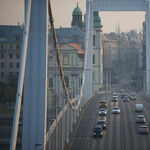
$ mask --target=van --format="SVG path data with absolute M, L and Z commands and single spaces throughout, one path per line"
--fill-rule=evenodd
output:
M 143 112 L 143 105 L 141 104 L 136 104 L 135 107 L 135 112 L 140 112 L 138 111 Z
M 107 108 L 107 101 L 105 100 L 101 100 L 100 103 L 100 108 L 105 107 L 103 108 Z

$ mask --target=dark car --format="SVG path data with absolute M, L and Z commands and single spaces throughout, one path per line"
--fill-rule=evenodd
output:
M 106 124 L 105 120 L 98 120 L 96 124 L 96 125 L 100 125 L 104 128 L 102 129 L 106 128 Z
M 96 125 L 93 130 L 95 132 L 93 133 L 95 138 L 96 137 L 98 136 L 99 137 L 103 137 L 103 129 L 101 125 Z
M 127 95 L 121 95 L 121 98 L 123 98 Z

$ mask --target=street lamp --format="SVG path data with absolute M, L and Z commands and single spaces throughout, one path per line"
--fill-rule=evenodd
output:
M 69 143 L 69 137 L 68 139 L 69 131 L 69 104 L 67 102 L 67 131 L 66 135 L 67 133 L 66 138 L 66 143 Z M 67 96 L 64 97 L 66 101 L 68 98 L 68 96 Z
M 76 110 L 74 110 L 74 123 L 76 123 Z M 72 84 L 72 95 L 73 95 L 74 89 L 74 85 L 75 81 L 73 81 Z M 76 108 L 75 104 L 76 106 L 76 104 L 74 100 L 74 108 Z M 76 91 L 76 89 L 74 90 Z M 76 92 L 74 93 L 76 94 Z M 73 96 L 71 97 L 73 98 Z M 74 99 L 75 100 L 75 96 Z
M 51 119 L 47 120 L 49 121 L 49 150 L 50 148 L 50 135 L 51 137 L 50 132 L 50 122 L 54 121 L 56 119 Z
M 71 108 L 70 106 L 71 112 L 70 125 L 70 131 L 71 133 L 73 129 L 72 128 L 72 124 L 73 118 L 72 114 L 73 115 L 72 105 L 73 93 L 73 89 L 72 88 L 68 88 L 71 90 Z
M 63 108 L 60 106 L 56 106 L 56 148 L 55 146 L 56 150 L 57 150 L 57 116 L 58 114 L 57 109 Z

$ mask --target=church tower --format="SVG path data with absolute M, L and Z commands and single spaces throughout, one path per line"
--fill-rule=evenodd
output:
M 82 12 L 80 8 L 79 9 L 78 4 L 77 2 L 77 6 L 74 10 L 72 15 L 72 19 L 71 26 L 76 26 L 76 25 L 82 30 L 80 31 L 84 31 L 84 27 L 82 19 Z
M 95 90 L 98 94 L 99 91 L 101 91 L 103 83 L 103 56 L 102 39 L 102 27 L 103 27 L 101 23 L 101 20 L 99 16 L 99 12 L 97 10 L 95 13 L 94 11 L 93 26 L 93 73 L 95 84 Z

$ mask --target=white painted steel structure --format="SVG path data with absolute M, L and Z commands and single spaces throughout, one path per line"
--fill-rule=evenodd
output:
M 42 144 L 36 148 L 39 150 L 45 150 L 46 148 L 46 133 L 47 111 L 47 78 L 48 46 L 48 0 L 32 0 L 31 9 L 30 22 L 29 31 L 29 35 L 27 51 L 27 57 L 25 69 L 24 87 L 24 91 L 23 118 L 23 129 L 22 146 L 22 150 L 34 150 L 35 148 L 35 144 L 40 144 L 38 143 Z M 27 3 L 27 0 L 25 2 L 25 7 Z
M 146 94 L 149 98 L 150 96 L 150 58 L 149 60 L 150 54 L 150 19 L 150 0 L 86 0 L 86 13 L 87 15 L 90 11 L 90 15 L 91 17 L 94 11 L 145 11 L 146 13 L 146 91 L 147 89 Z M 90 21 L 90 35 L 94 35 L 93 34 L 93 28 L 92 23 L 93 21 Z M 90 50 L 89 51 L 93 51 L 92 50 L 92 44 L 92 40 L 90 37 L 90 42 L 91 44 L 88 45 Z M 88 54 L 88 58 L 91 57 L 92 52 L 91 53 L 89 52 Z M 89 3 L 91 3 L 91 8 L 88 7 Z M 91 60 L 90 63 L 92 64 Z M 92 17 L 90 19 L 92 20 Z M 87 21 L 86 24 L 87 26 Z M 93 36 L 89 36 L 91 37 Z

